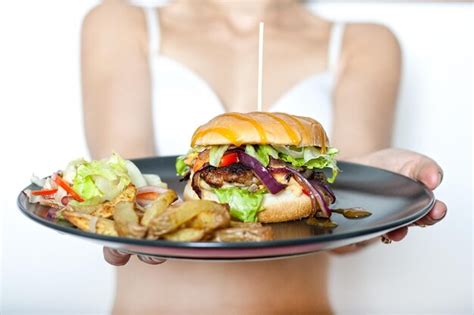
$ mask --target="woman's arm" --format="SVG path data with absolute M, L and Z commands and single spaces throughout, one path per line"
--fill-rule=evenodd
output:
M 344 44 L 341 69 L 334 95 L 335 112 L 334 123 L 334 146 L 341 150 L 340 158 L 355 162 L 385 169 L 407 176 L 423 183 L 429 190 L 434 190 L 442 181 L 442 170 L 436 162 L 425 156 L 411 151 L 396 149 L 385 149 L 390 146 L 394 114 L 400 78 L 401 56 L 400 48 L 394 35 L 388 29 L 377 25 L 357 24 L 348 27 Z M 443 202 L 437 200 L 434 206 L 428 214 L 416 222 L 417 225 L 432 225 L 443 219 L 447 212 L 447 207 Z M 387 233 L 386 237 L 391 240 L 398 241 L 404 238 L 409 230 L 407 226 Z M 374 241 L 374 240 L 335 249 L 334 253 L 350 253 Z
M 154 151 L 153 129 L 151 117 L 150 94 L 150 84 L 147 60 L 146 37 L 144 16 L 140 9 L 118 2 L 107 2 L 93 9 L 85 18 L 82 31 L 81 54 L 84 120 L 88 147 L 93 158 L 100 158 L 106 156 L 115 151 L 127 158 L 153 155 Z
M 399 44 L 394 35 L 385 27 L 372 24 L 352 24 L 347 26 L 343 42 L 343 52 L 341 56 L 338 78 L 333 97 L 334 101 L 334 113 L 333 138 L 334 146 L 340 149 L 340 158 L 345 158 L 361 155 L 385 148 L 390 146 L 394 114 L 400 78 L 401 56 Z

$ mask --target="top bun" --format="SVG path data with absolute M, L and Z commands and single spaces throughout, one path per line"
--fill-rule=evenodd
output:
M 300 147 L 307 146 L 314 146 L 325 147 L 329 146 L 329 141 L 326 133 L 320 122 L 308 117 L 294 116 L 289 114 L 281 113 L 255 112 L 248 113 L 228 113 L 217 116 L 197 129 L 192 138 L 191 146 L 225 145 L 260 144 L 285 145 L 292 145 Z

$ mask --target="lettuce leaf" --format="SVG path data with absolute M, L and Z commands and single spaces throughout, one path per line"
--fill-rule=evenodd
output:
M 229 204 L 231 216 L 243 222 L 257 222 L 257 212 L 261 209 L 263 198 L 264 192 L 260 191 L 253 193 L 249 192 L 247 189 L 238 187 L 229 187 L 225 188 L 216 189 L 215 192 L 217 196 L 220 203 L 225 203 Z
M 89 205 L 98 204 L 107 200 L 111 200 L 124 190 L 131 181 L 131 179 L 128 173 L 125 160 L 115 153 L 108 159 L 88 162 L 83 160 L 80 164 L 76 162 L 75 167 L 75 175 L 72 181 L 73 185 L 72 187 L 84 200 L 81 204 L 88 204 Z
M 184 161 L 186 158 L 186 156 L 179 156 L 176 161 L 175 166 L 177 175 L 181 176 L 185 176 L 190 170 L 189 166 L 187 164 L 186 165 Z
M 333 183 L 339 172 L 339 168 L 337 166 L 337 162 L 335 158 L 338 152 L 337 148 L 328 148 L 325 153 L 321 153 L 320 149 L 316 147 L 305 147 L 298 151 L 292 148 L 281 146 L 283 147 L 276 147 L 282 160 L 291 164 L 295 167 L 305 167 L 311 169 L 320 169 L 329 168 L 332 172 L 332 176 L 328 180 L 329 183 Z
M 224 154 L 227 150 L 229 146 L 227 145 L 223 145 L 219 146 L 213 146 L 210 148 L 209 159 L 209 163 L 211 166 L 218 167 L 222 158 Z
M 245 150 L 246 153 L 251 156 L 257 159 L 260 163 L 266 167 L 269 163 L 270 161 L 270 157 L 272 157 L 276 159 L 278 158 L 278 153 L 272 146 L 268 145 L 257 145 L 255 150 L 255 145 L 246 145 Z

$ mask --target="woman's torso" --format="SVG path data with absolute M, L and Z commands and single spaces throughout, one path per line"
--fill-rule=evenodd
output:
M 221 31 L 222 24 L 219 20 L 200 23 L 190 22 L 195 16 L 185 10 L 171 6 L 160 10 L 159 20 L 155 19 L 157 11 L 147 11 L 148 27 L 150 38 L 150 60 L 153 100 L 153 115 L 156 148 L 160 155 L 181 154 L 187 151 L 192 133 L 196 127 L 216 115 L 226 111 L 256 111 L 257 63 L 257 39 L 256 30 L 243 34 L 232 35 L 232 30 Z M 252 314 L 326 313 L 330 312 L 326 286 L 327 282 L 328 254 L 317 254 L 304 257 L 275 261 L 236 263 L 198 263 L 171 261 L 159 266 L 149 266 L 135 260 L 118 270 L 116 303 L 114 309 L 117 314 L 155 313 Z M 323 123 L 329 132 L 331 127 L 331 96 L 343 28 L 331 29 L 331 24 L 320 19 L 303 10 L 297 9 L 277 22 L 266 23 L 264 78 L 264 109 L 314 117 Z
M 158 155 L 182 154 L 188 150 L 192 134 L 197 127 L 217 115 L 227 111 L 249 112 L 257 110 L 257 73 L 258 29 L 254 28 L 239 32 L 216 18 L 205 19 L 171 5 L 159 10 L 151 8 L 145 11 L 148 25 L 150 75 L 152 82 L 152 100 L 155 144 Z M 344 28 L 343 24 L 331 24 L 316 17 L 303 8 L 297 8 L 280 17 L 269 16 L 265 28 L 263 91 L 263 109 L 268 111 L 283 112 L 317 118 L 330 134 L 332 125 L 332 92 Z

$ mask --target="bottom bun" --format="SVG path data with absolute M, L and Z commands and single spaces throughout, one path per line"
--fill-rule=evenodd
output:
M 264 223 L 270 223 L 283 222 L 297 220 L 313 215 L 315 211 L 312 206 L 311 200 L 306 194 L 295 194 L 292 189 L 287 188 L 275 195 L 268 193 L 264 195 L 262 207 L 264 209 L 258 213 L 258 221 Z M 183 195 L 184 200 L 196 200 L 200 199 L 188 182 L 185 188 Z M 213 192 L 203 189 L 201 195 L 203 200 L 209 200 L 218 202 L 218 198 Z

